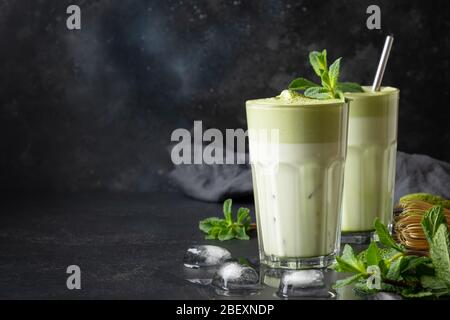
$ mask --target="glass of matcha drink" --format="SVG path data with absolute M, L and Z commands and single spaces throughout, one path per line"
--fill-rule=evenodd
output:
M 384 225 L 389 225 L 392 219 L 396 161 L 399 90 L 391 87 L 383 87 L 378 91 L 372 91 L 370 87 L 363 87 L 364 92 L 346 93 L 345 96 L 350 100 L 347 157 L 345 169 L 342 227 L 343 242 L 364 243 L 370 241 L 374 232 L 374 221 L 378 217 Z
M 348 140 L 348 147 L 344 188 L 342 228 L 342 241 L 349 243 L 367 243 L 374 238 L 374 223 L 377 218 L 384 224 L 392 228 L 393 204 L 396 162 L 399 90 L 392 87 L 381 87 L 382 81 L 394 39 L 393 34 L 386 37 L 372 87 L 360 87 L 355 90 L 347 86 L 345 97 L 350 101 Z
M 348 106 L 343 98 L 312 99 L 291 90 L 284 90 L 278 97 L 246 101 L 246 108 L 249 132 L 250 158 L 252 170 L 260 259 L 263 264 L 273 268 L 285 268 L 296 269 L 329 266 L 339 249 L 342 191 L 347 139 Z

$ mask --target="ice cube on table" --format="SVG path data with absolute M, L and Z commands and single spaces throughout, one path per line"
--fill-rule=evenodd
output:
M 226 249 L 221 247 L 210 245 L 200 245 L 191 247 L 187 250 L 184 256 L 183 262 L 185 267 L 192 268 L 208 267 L 213 266 L 219 265 L 231 258 L 231 253 Z
M 225 292 L 238 295 L 242 294 L 246 295 L 251 294 L 260 288 L 259 283 L 259 276 L 255 269 L 251 267 L 241 264 L 237 262 L 225 262 L 219 269 L 215 274 L 212 281 L 212 285 L 221 291 L 217 291 L 215 292 L 221 294 Z
M 283 273 L 281 281 L 285 286 L 290 285 L 297 288 L 303 288 L 320 287 L 324 285 L 324 277 L 323 273 L 319 270 L 299 270 L 297 271 L 287 271 Z
M 332 292 L 329 291 L 325 284 L 324 275 L 323 270 L 298 270 L 294 271 L 285 271 L 282 275 L 277 295 L 285 298 L 294 297 L 329 298 L 334 296 Z
M 212 279 L 207 279 L 209 278 L 204 279 L 200 278 L 194 278 L 190 279 L 185 279 L 189 282 L 193 284 L 205 286 L 210 285 L 212 281 Z

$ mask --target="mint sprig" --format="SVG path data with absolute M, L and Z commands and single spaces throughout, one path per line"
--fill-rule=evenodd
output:
M 337 281 L 335 285 L 336 288 L 351 284 L 355 284 L 355 289 L 361 292 L 369 294 L 384 291 L 395 292 L 406 298 L 416 298 L 450 296 L 450 250 L 449 233 L 443 209 L 439 205 L 431 208 L 424 216 L 422 220 L 422 225 L 430 247 L 430 256 L 418 256 L 409 252 L 402 246 L 396 243 L 389 233 L 386 227 L 378 219 L 375 223 L 375 228 L 381 243 L 386 247 L 381 249 L 375 241 L 371 243 L 368 249 L 356 255 L 350 246 L 346 244 L 342 255 L 336 258 L 336 264 L 332 267 L 338 272 L 346 272 L 352 275 L 342 280 Z M 369 270 L 379 270 L 380 288 L 373 288 L 370 284 L 370 278 L 374 275 Z
M 336 98 L 341 99 L 344 97 L 343 92 L 363 92 L 362 88 L 359 84 L 350 82 L 339 82 L 341 59 L 343 58 L 339 58 L 332 63 L 328 69 L 327 56 L 327 52 L 325 49 L 321 52 L 315 51 L 310 52 L 309 57 L 309 61 L 314 71 L 321 81 L 321 85 L 307 79 L 301 77 L 293 80 L 289 86 L 289 90 L 304 91 L 304 96 L 315 99 L 331 99 Z
M 381 243 L 385 246 L 396 250 L 400 252 L 405 252 L 405 250 L 402 246 L 397 244 L 391 236 L 386 226 L 382 224 L 379 218 L 376 218 L 374 225 L 376 231 L 380 242 Z
M 255 227 L 251 224 L 250 211 L 248 208 L 239 208 L 236 216 L 236 220 L 233 219 L 232 210 L 232 199 L 228 199 L 224 201 L 223 208 L 223 212 L 225 219 L 221 219 L 217 217 L 212 217 L 199 221 L 199 229 L 206 234 L 205 239 L 210 240 L 218 240 L 222 241 L 234 239 L 235 238 L 241 240 L 249 240 L 248 232 Z
M 446 285 L 450 291 L 450 249 L 448 227 L 442 206 L 438 205 L 431 208 L 423 217 L 421 223 L 430 248 L 429 252 L 435 268 L 435 273 L 437 278 Z

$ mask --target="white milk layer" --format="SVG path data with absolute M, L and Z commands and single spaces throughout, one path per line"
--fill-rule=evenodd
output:
M 250 148 L 258 230 L 259 244 L 265 255 L 270 256 L 293 258 L 303 258 L 324 256 L 335 252 L 340 219 L 341 200 L 345 151 L 340 143 L 281 144 L 261 149 L 271 153 L 271 157 L 264 156 L 264 152 L 256 152 L 257 148 L 254 141 L 250 140 Z M 272 163 L 267 163 L 266 158 L 277 159 Z
M 390 140 L 383 128 L 384 118 L 366 117 L 356 117 L 349 120 L 349 129 L 348 146 L 345 170 L 343 207 L 342 232 L 369 231 L 374 229 L 374 221 L 377 216 L 386 224 L 391 222 L 395 177 L 397 140 L 393 136 Z M 371 137 L 367 139 L 362 138 L 360 132 L 364 132 Z M 367 132 L 368 128 L 372 128 L 371 132 Z

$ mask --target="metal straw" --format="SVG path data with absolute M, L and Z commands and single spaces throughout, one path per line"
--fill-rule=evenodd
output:
M 392 35 L 388 35 L 386 38 L 383 50 L 380 59 L 375 77 L 372 87 L 372 91 L 379 91 L 380 89 L 384 73 L 387 63 L 392 45 L 394 39 Z

